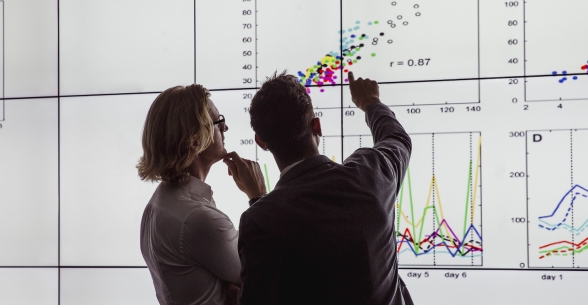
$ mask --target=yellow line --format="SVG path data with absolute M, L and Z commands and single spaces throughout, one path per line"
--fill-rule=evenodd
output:
M 475 212 L 477 193 L 478 185 L 479 173 L 481 154 L 481 144 L 482 138 L 480 135 L 478 143 L 477 160 L 476 165 L 475 180 L 474 187 L 473 200 L 471 208 L 472 209 L 471 216 L 471 224 L 473 224 Z
M 433 176 L 434 183 L 435 185 L 435 189 L 437 194 L 437 198 L 439 203 L 439 208 L 441 216 L 441 219 L 445 219 L 443 211 L 442 206 L 439 189 L 436 178 L 437 177 Z
M 442 203 L 440 194 L 439 189 L 439 187 L 437 183 L 436 176 L 433 176 L 433 178 L 435 182 L 435 189 L 437 194 L 438 204 L 442 220 L 445 219 L 442 207 Z M 450 230 L 449 232 L 448 224 L 446 223 L 442 226 L 445 227 L 446 234 L 444 235 L 449 236 Z
M 479 178 L 479 174 L 481 151 L 481 146 L 482 136 L 479 137 L 478 146 L 476 166 L 474 187 L 473 194 L 472 210 L 471 217 L 472 224 L 474 219 L 478 185 Z M 442 206 L 442 202 L 437 181 L 435 175 L 433 175 L 431 181 L 429 191 L 425 208 L 423 211 L 428 207 L 431 201 L 432 191 L 434 186 L 437 195 L 438 203 L 441 219 L 445 219 Z M 404 212 L 405 211 L 400 211 L 402 216 L 409 225 L 412 225 L 412 223 Z M 419 221 L 419 222 L 415 224 L 415 227 L 419 227 L 425 216 L 425 211 Z M 447 224 L 445 224 L 444 227 L 447 232 L 448 232 Z
M 429 206 L 431 197 L 434 180 L 434 176 L 433 179 L 431 179 L 429 191 L 427 198 L 427 203 L 426 201 L 425 209 Z M 415 227 L 418 227 L 424 219 L 425 214 L 424 212 L 421 218 L 417 224 L 416 223 Z M 411 225 L 412 225 L 412 223 L 405 214 L 405 213 L 401 211 L 403 216 L 407 222 Z M 422 210 L 425 211 L 427 210 Z
M 437 195 L 439 210 L 441 217 L 441 219 L 445 219 L 442 207 L 442 204 L 440 196 L 439 187 L 438 187 L 436 178 L 433 174 L 433 176 L 431 180 L 429 192 L 425 208 L 423 209 L 423 213 L 418 223 L 415 224 L 415 227 L 419 227 L 422 222 L 424 219 L 426 212 L 426 208 L 429 207 L 431 200 L 433 187 L 434 187 L 437 193 Z M 409 223 L 409 225 L 412 225 L 412 222 L 411 222 L 403 211 L 401 211 L 402 216 L 404 217 L 405 221 Z M 443 227 L 445 228 L 446 234 L 450 234 L 449 233 L 447 225 L 446 223 Z M 434 210 L 433 213 L 435 212 Z

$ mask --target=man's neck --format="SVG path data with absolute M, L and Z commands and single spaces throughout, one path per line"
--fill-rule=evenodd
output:
M 295 162 L 301 161 L 314 156 L 320 155 L 318 151 L 319 150 L 316 150 L 296 157 L 285 160 L 279 160 L 274 154 L 274 158 L 278 167 L 281 173 L 285 168 L 286 168 L 292 164 L 297 163 Z

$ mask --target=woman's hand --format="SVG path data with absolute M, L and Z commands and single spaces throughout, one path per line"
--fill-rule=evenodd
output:
M 267 193 L 263 175 L 259 165 L 257 162 L 251 160 L 240 158 L 236 152 L 229 152 L 223 161 L 228 167 L 229 173 L 233 178 L 239 189 L 247 195 L 249 199 L 257 198 Z

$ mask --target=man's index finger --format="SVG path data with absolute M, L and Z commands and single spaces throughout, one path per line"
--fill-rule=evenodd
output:
M 356 80 L 355 79 L 353 72 L 350 71 L 348 74 L 348 79 L 350 83 L 352 83 Z

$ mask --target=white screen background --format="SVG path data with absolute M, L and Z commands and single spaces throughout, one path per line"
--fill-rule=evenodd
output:
M 379 81 L 382 102 L 390 106 L 412 137 L 416 147 L 411 164 L 411 191 L 405 180 L 405 193 L 398 211 L 400 273 L 418 305 L 446 300 L 456 304 L 545 304 L 581 301 L 580 286 L 587 281 L 586 236 L 588 168 L 584 158 L 588 143 L 586 71 L 588 42 L 579 35 L 588 29 L 586 1 L 402 0 L 393 1 L 320 0 L 283 1 L 267 0 L 116 0 L 1 0 L 0 193 L 0 304 L 157 304 L 154 289 L 139 248 L 139 227 L 142 211 L 157 184 L 141 182 L 134 167 L 142 152 L 140 138 L 146 113 L 157 94 L 171 86 L 199 83 L 211 90 L 214 103 L 227 120 L 226 148 L 261 163 L 271 190 L 280 176 L 272 156 L 243 140 L 253 139 L 247 108 L 261 82 L 275 71 L 304 72 L 331 51 L 340 55 L 341 47 L 365 43 L 350 71 Z M 339 163 L 357 148 L 373 145 L 362 111 L 353 106 L 341 69 L 335 85 L 308 88 L 324 130 L 319 151 Z M 241 213 L 248 208 L 247 199 L 232 182 L 223 163 L 213 166 L 206 182 L 212 186 L 218 207 L 238 226 Z M 444 244 L 439 236 L 428 239 L 436 227 L 434 211 L 443 209 L 443 217 L 467 247 Z M 562 218 L 548 217 L 561 202 Z M 438 244 L 432 252 L 426 249 L 431 242 Z M 405 230 L 416 237 L 407 242 Z

